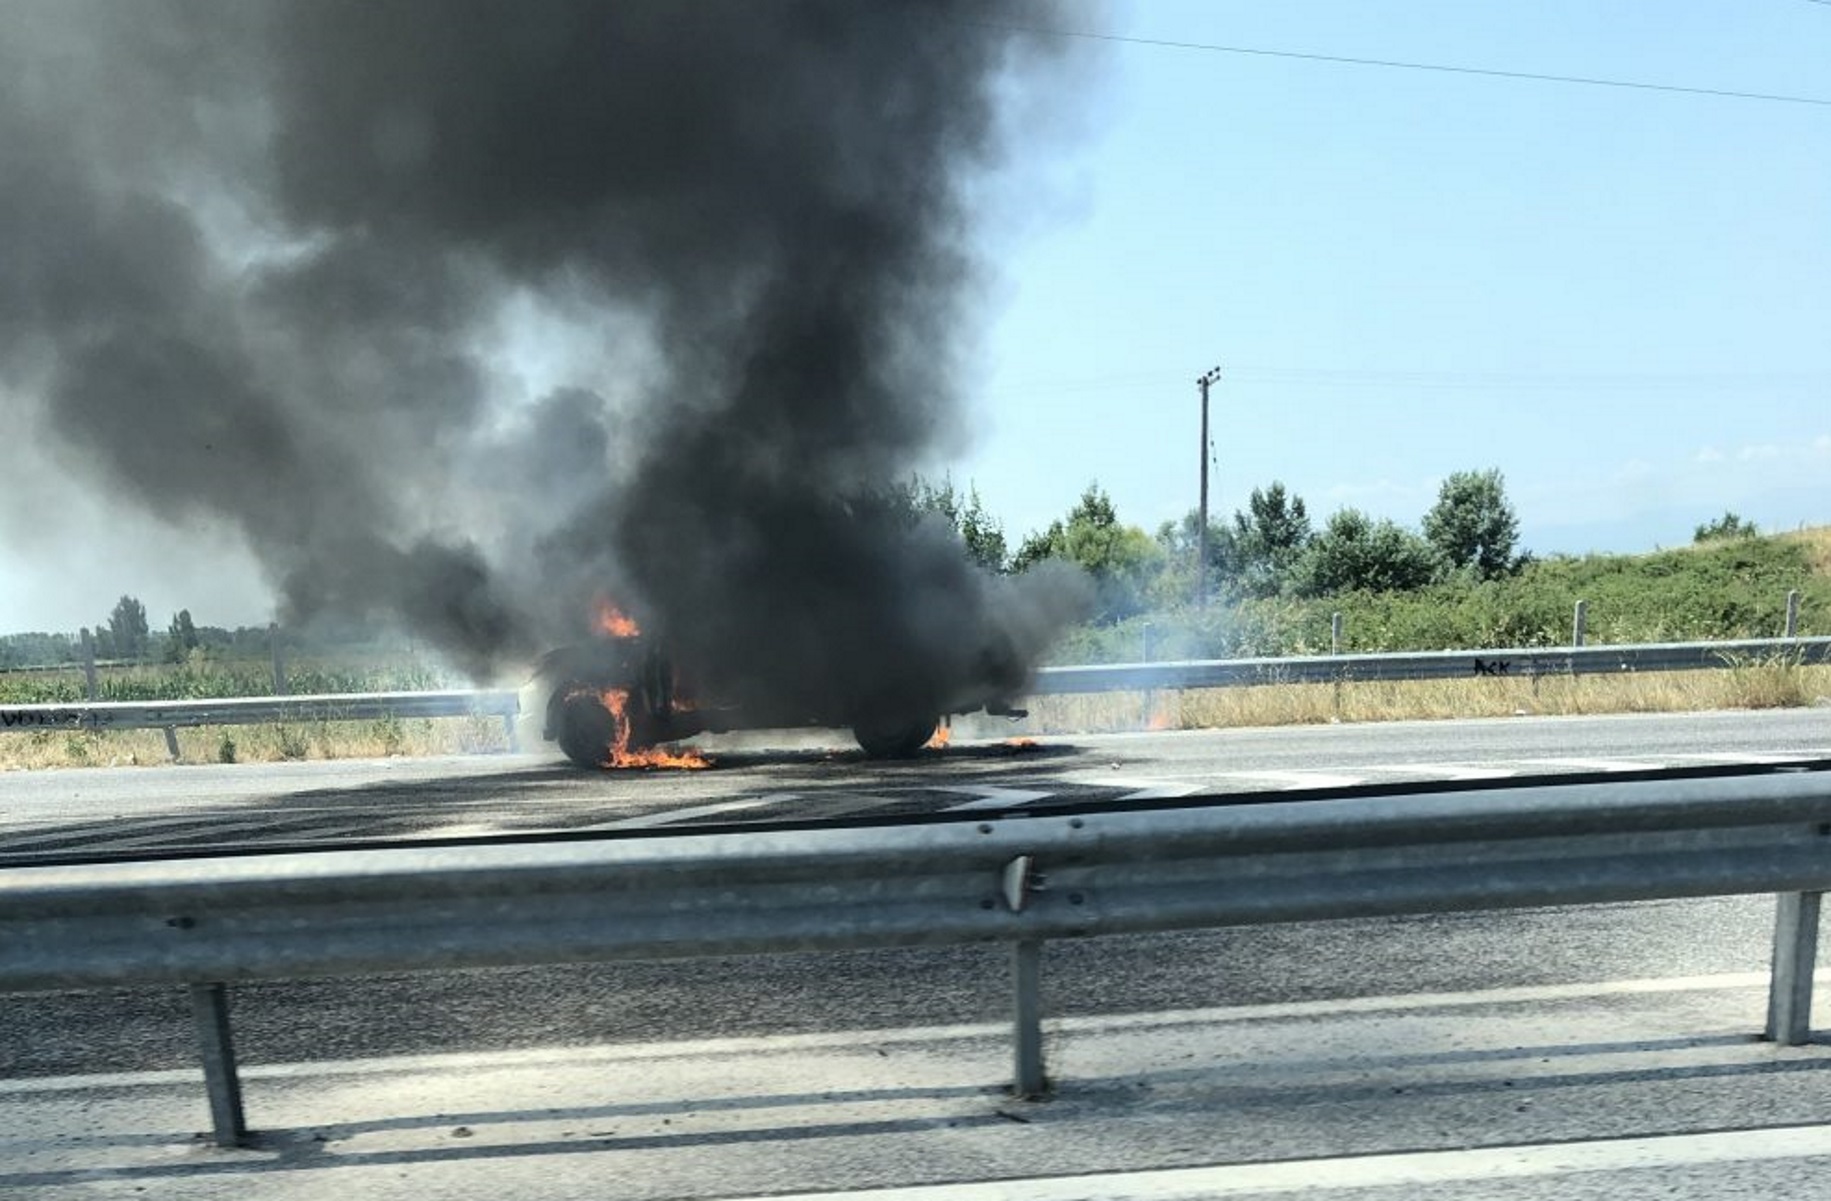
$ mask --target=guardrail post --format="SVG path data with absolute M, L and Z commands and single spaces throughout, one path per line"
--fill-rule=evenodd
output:
M 273 695 L 278 696 L 288 695 L 283 654 L 281 643 L 280 630 L 277 623 L 270 623 L 270 646 L 272 663 Z
M 99 700 L 99 694 L 94 640 L 90 632 L 85 626 L 81 635 L 84 654 L 84 665 L 87 699 L 92 702 Z
M 1014 1093 L 1020 1097 L 1037 1097 L 1045 1092 L 1046 1086 L 1041 1027 L 1040 970 L 1041 940 L 1024 940 L 1013 944 L 1015 1068 Z
M 221 1148 L 245 1145 L 248 1136 L 230 1026 L 228 992 L 225 984 L 193 984 L 190 989 L 193 1014 L 199 1041 L 215 1141 Z
M 1808 1041 L 1811 1031 L 1811 1008 L 1822 892 L 1801 892 L 1778 894 L 1766 1039 L 1785 1045 L 1801 1045 Z
M 1799 591 L 1795 589 L 1788 592 L 1786 600 L 1786 611 L 1784 631 L 1784 638 L 1793 638 L 1797 636 L 1797 624 L 1799 605 Z
M 1578 600 L 1575 605 L 1573 620 L 1572 644 L 1575 648 L 1585 646 L 1587 602 L 1583 600 Z
M 174 763 L 180 759 L 180 749 L 178 744 L 175 725 L 166 725 L 163 729 L 169 757 Z

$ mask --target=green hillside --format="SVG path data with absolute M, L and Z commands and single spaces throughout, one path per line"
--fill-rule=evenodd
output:
M 1769 637 L 1783 634 L 1788 591 L 1799 591 L 1798 634 L 1831 636 L 1831 526 L 1776 535 L 1722 539 L 1647 554 L 1562 556 L 1527 562 L 1514 574 L 1491 580 L 1454 580 L 1403 591 L 1356 591 L 1312 598 L 1278 597 L 1212 601 L 1204 610 L 1185 605 L 1141 614 L 1114 624 L 1078 628 L 1058 648 L 1052 659 L 1059 663 L 1136 661 L 1147 653 L 1152 660 L 1327 653 L 1331 648 L 1331 617 L 1339 612 L 1343 624 L 1342 653 L 1567 645 L 1571 639 L 1575 605 L 1586 601 L 1586 642 L 1593 644 Z

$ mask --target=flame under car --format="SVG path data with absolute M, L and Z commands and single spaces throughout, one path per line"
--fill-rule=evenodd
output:
M 633 626 L 599 624 L 603 636 L 590 643 L 551 651 L 542 662 L 537 678 L 547 695 L 544 736 L 580 767 L 706 767 L 708 762 L 691 749 L 673 750 L 672 745 L 702 733 L 802 727 L 849 728 L 866 755 L 875 758 L 908 758 L 935 739 L 943 717 L 977 711 L 1016 718 L 1026 714 L 1004 697 L 966 696 L 943 702 L 881 699 L 840 706 L 839 711 L 815 712 L 787 708 L 753 696 L 740 700 L 702 689 L 699 681 L 682 680 L 659 641 L 636 632 Z

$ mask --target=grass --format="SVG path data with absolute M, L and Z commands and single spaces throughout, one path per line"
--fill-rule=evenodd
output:
M 1567 645 L 1575 600 L 1586 600 L 1590 644 L 1777 636 L 1782 632 L 1786 593 L 1800 591 L 1800 635 L 1831 634 L 1831 526 L 1769 536 L 1727 540 L 1638 555 L 1600 555 L 1546 559 L 1503 581 L 1438 585 L 1410 593 L 1354 594 L 1310 600 L 1274 598 L 1147 614 L 1116 625 L 1078 628 L 1058 648 L 1055 661 L 1092 663 L 1171 659 L 1269 656 L 1329 650 L 1331 614 L 1344 615 L 1344 652 Z M 1791 707 L 1831 702 L 1831 669 L 1775 660 L 1695 672 L 1304 685 L 1033 698 L 1030 729 L 1043 734 L 1548 714 L 1585 714 Z M 507 739 L 497 719 L 445 719 L 199 728 L 178 731 L 180 762 L 204 763 L 442 754 L 506 749 Z M 198 650 L 187 663 L 103 669 L 98 680 L 101 700 L 144 700 L 265 695 L 272 691 L 271 663 L 266 657 L 233 659 Z M 0 733 L 0 769 L 167 762 L 163 731 Z M 464 686 L 411 654 L 343 660 L 301 658 L 286 664 L 293 694 L 411 690 Z M 83 672 L 70 670 L 0 672 L 0 705 L 82 701 L 86 694 Z
M 1714 670 L 1634 674 L 1444 680 L 1275 685 L 1234 688 L 1048 696 L 1032 699 L 1030 725 L 1039 734 L 1061 734 L 1159 729 L 1194 729 L 1534 715 L 1576 715 L 1782 708 L 1831 703 L 1831 667 L 1767 661 Z
M 1063 695 L 1031 698 L 1027 730 L 1040 735 L 1542 715 L 1579 715 L 1779 708 L 1831 704 L 1831 665 L 1807 666 L 1768 660 L 1713 670 L 1635 674 L 1311 684 Z M 258 762 L 502 752 L 509 746 L 500 718 L 451 718 L 188 728 L 177 731 L 181 763 Z M 41 730 L 0 736 L 0 770 L 167 763 L 165 734 L 159 730 L 98 732 Z
M 501 719 L 490 717 L 448 718 L 351 722 L 325 722 L 183 728 L 177 730 L 180 763 L 241 763 L 503 752 L 509 747 Z M 170 762 L 163 730 L 120 731 L 50 730 L 0 735 L 0 769 L 149 765 Z

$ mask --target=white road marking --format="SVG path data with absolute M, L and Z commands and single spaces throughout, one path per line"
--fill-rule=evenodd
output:
M 1135 784 L 1139 785 L 1135 791 L 1129 792 L 1114 799 L 1119 802 L 1179 798 L 1202 792 L 1206 786 L 1199 783 L 1149 783 L 1142 781 L 1110 781 L 1116 787 L 1131 787 Z
M 576 828 L 589 831 L 620 830 L 658 827 L 688 820 L 751 809 L 795 798 L 795 794 L 773 794 L 650 813 Z
M 1335 774 L 1318 771 L 1300 770 L 1267 770 L 1220 773 L 1228 778 L 1270 781 L 1291 790 L 1343 787 L 1366 783 L 1365 776 Z
M 948 807 L 947 811 L 1012 808 L 1054 796 L 1053 792 L 1044 790 L 1014 789 L 982 787 L 975 788 L 951 787 L 935 789 L 935 791 L 974 796 L 974 800 Z
M 1473 780 L 1507 778 L 1520 774 L 1517 769 L 1454 763 L 1369 764 L 1367 770 L 1403 773 L 1407 775 L 1436 776 L 1451 780 Z
M 1658 770 L 1668 765 L 1643 761 L 1608 758 L 1536 758 L 1509 760 L 1516 763 L 1593 771 L 1612 772 L 1645 771 Z
M 1807 750 L 1788 754 L 1741 752 L 1691 753 L 1672 754 L 1669 758 L 1698 762 L 1711 762 L 1729 765 L 1738 764 L 1762 765 L 1767 764 L 1783 764 L 1831 756 L 1831 748 L 1819 750 Z
M 1339 1190 L 1419 1186 L 1458 1181 L 1494 1181 L 1813 1157 L 1831 1154 L 1831 1126 L 1817 1125 L 1439 1151 L 1398 1153 L 1187 1168 L 818 1193 L 774 1194 L 771 1201 L 1162 1201 L 1196 1201 L 1233 1196 L 1279 1193 L 1324 1194 Z

